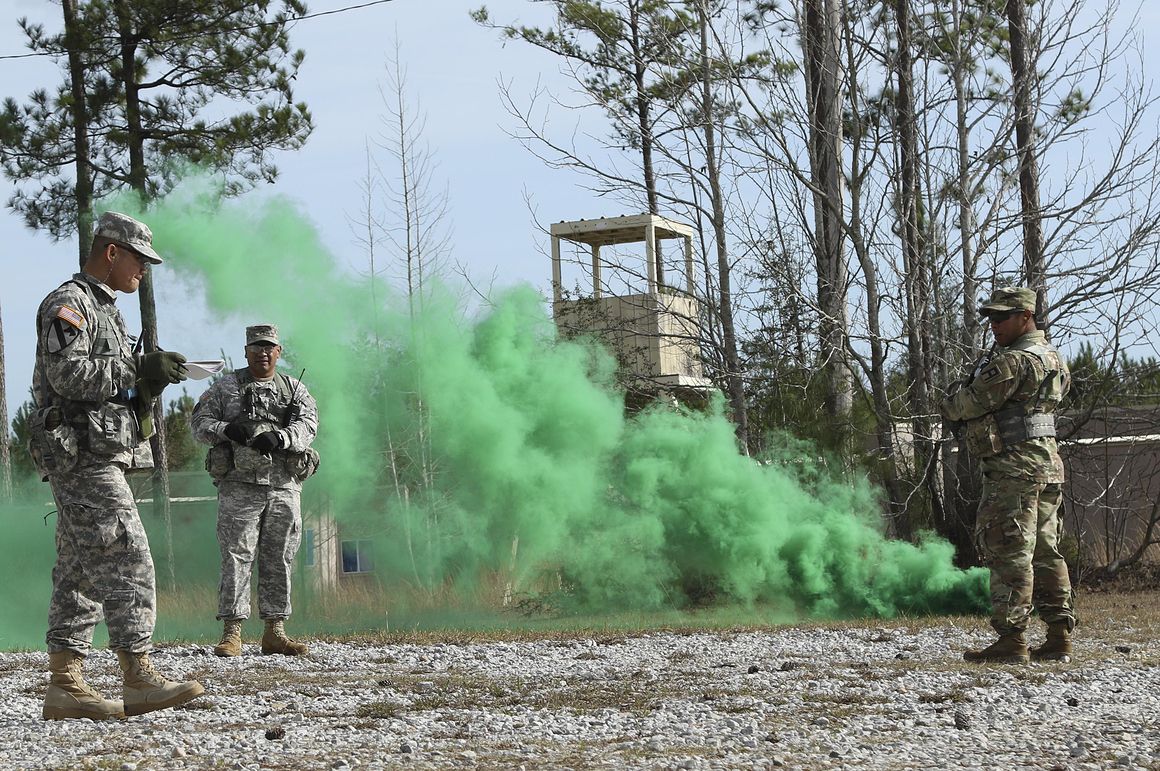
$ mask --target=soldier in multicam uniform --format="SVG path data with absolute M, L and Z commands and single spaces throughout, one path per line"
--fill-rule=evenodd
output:
M 1022 286 L 997 289 L 979 311 L 990 323 L 996 345 L 993 355 L 980 366 L 970 381 L 951 391 L 941 404 L 941 412 L 949 422 L 962 424 L 968 451 L 979 460 L 984 477 L 984 491 L 974 530 L 981 556 L 991 572 L 992 625 L 1001 638 L 984 649 L 964 652 L 966 661 L 1014 663 L 1029 660 L 1068 660 L 1072 654 L 1071 634 L 1075 624 L 1072 589 L 1067 566 L 1058 548 L 1063 526 L 1059 514 L 1065 472 L 1056 446 L 1054 413 L 1070 386 L 1070 375 L 1065 360 L 1037 327 L 1035 318 L 1036 294 Z M 1046 643 L 1029 651 L 1026 632 L 1033 606 L 1048 626 Z
M 149 263 L 163 262 L 152 247 L 150 230 L 143 224 L 115 211 L 101 215 L 84 269 L 53 292 L 40 304 L 37 319 L 37 346 L 33 380 L 34 411 L 29 449 L 40 473 L 50 484 L 57 504 L 56 557 L 47 638 L 51 678 L 43 706 L 43 719 L 82 718 L 96 719 L 119 718 L 174 706 L 205 692 L 199 682 L 170 682 L 155 670 L 149 657 L 156 615 L 154 567 L 147 539 L 125 476 L 127 468 L 152 468 L 152 455 L 144 439 L 153 432 L 148 416 L 154 400 L 166 385 L 185 379 L 184 356 L 162 350 L 138 356 L 115 301 L 117 291 L 135 293 Z M 107 700 L 85 682 L 81 669 L 102 613 L 108 627 L 110 647 L 116 652 L 124 677 L 123 701 Z
M 218 488 L 218 539 L 222 558 L 217 618 L 224 623 L 222 640 L 213 650 L 218 657 L 242 655 L 242 623 L 250 614 L 250 577 L 255 558 L 258 563 L 258 611 L 266 626 L 261 641 L 262 654 L 305 655 L 308 647 L 287 637 L 283 624 L 291 614 L 291 571 L 301 538 L 300 494 L 302 482 L 318 468 L 318 454 L 311 448 L 318 426 L 317 405 L 301 381 L 276 371 L 281 349 L 277 328 L 272 325 L 247 326 L 245 354 L 249 366 L 223 376 L 201 396 L 191 416 L 194 438 L 211 446 L 205 463 Z

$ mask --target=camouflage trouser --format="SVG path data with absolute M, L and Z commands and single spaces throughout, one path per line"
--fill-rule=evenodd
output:
M 255 556 L 258 562 L 258 610 L 261 619 L 287 619 L 291 613 L 291 568 L 301 539 L 300 490 L 224 480 L 219 484 L 217 535 L 222 559 L 218 619 L 242 619 L 250 616 L 250 577 Z
M 56 561 L 52 574 L 53 584 L 46 641 L 49 652 L 74 651 L 83 655 L 89 651 L 95 625 L 105 616 L 111 649 L 138 652 L 149 651 L 156 619 L 154 567 L 148 541 L 121 465 L 107 464 L 81 467 L 67 473 L 53 474 L 50 479 L 57 506 Z
M 1026 630 L 1033 605 L 1047 624 L 1065 620 L 1070 628 L 1074 626 L 1073 595 L 1067 566 L 1058 549 L 1062 526 L 1059 510 L 1062 494 L 1060 485 L 1002 476 L 985 477 L 983 498 L 978 512 L 975 532 L 977 544 L 985 565 L 991 571 L 992 626 L 1001 636 Z

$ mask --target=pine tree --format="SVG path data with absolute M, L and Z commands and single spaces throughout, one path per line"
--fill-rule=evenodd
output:
M 80 254 L 88 248 L 87 205 L 119 190 L 133 190 L 146 203 L 169 192 L 190 164 L 216 171 L 224 177 L 226 193 L 237 193 L 261 181 L 273 181 L 278 173 L 269 156 L 275 150 L 300 148 L 313 128 L 306 104 L 293 102 L 292 82 L 305 54 L 290 48 L 288 25 L 307 10 L 301 0 L 91 0 L 83 5 L 64 1 L 65 32 L 49 35 L 42 26 L 20 21 L 31 50 L 62 58 L 66 78 L 54 92 L 36 90 L 23 107 L 9 97 L 0 110 L 0 170 L 18 186 L 7 204 L 31 226 L 60 239 L 78 233 Z M 169 508 L 164 409 L 159 401 L 154 415 L 155 501 L 165 517 Z M 145 350 L 159 348 L 152 274 L 147 272 L 139 290 Z M 218 118 L 230 102 L 253 106 Z M 75 164 L 75 175 L 68 175 L 69 163 Z

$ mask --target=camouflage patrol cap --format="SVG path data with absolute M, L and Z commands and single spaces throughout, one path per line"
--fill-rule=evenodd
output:
M 122 213 L 107 211 L 101 215 L 96 227 L 94 237 L 106 238 L 118 244 L 126 247 L 138 253 L 154 264 L 159 264 L 163 262 L 162 258 L 152 249 L 152 233 L 148 226 Z
M 979 311 L 980 315 L 987 316 L 993 312 L 1003 313 L 1011 311 L 1022 310 L 1035 311 L 1037 297 L 1034 291 L 1025 287 L 1002 287 L 994 290 L 990 299 L 984 304 L 980 306 Z
M 249 345 L 261 342 L 268 342 L 276 345 L 280 345 L 278 330 L 276 326 L 271 324 L 259 324 L 246 327 L 246 344 Z

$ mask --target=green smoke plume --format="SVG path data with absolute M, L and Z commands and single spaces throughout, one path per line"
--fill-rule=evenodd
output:
M 43 645 L 51 590 L 51 572 L 55 557 L 54 544 L 55 520 L 51 494 L 46 485 L 34 485 L 31 481 L 26 485 L 19 485 L 14 501 L 0 502 L 0 525 L 5 535 L 5 557 L 0 562 L 0 619 L 0 649 L 39 648 Z
M 307 367 L 306 382 L 320 404 L 322 471 L 308 484 L 307 506 L 330 513 L 344 529 L 374 542 L 376 576 L 383 584 L 470 598 L 488 584 L 552 597 L 554 605 L 587 609 L 680 607 L 706 595 L 739 604 L 773 603 L 806 617 L 892 616 L 900 612 L 975 612 L 987 607 L 987 572 L 954 569 L 950 544 L 933 538 L 917 546 L 883 537 L 874 490 L 823 473 L 801 474 L 801 458 L 787 442 L 787 456 L 761 464 L 739 454 L 719 400 L 703 415 L 660 406 L 626 420 L 621 395 L 612 387 L 613 360 L 592 345 L 558 339 L 542 299 L 526 285 L 506 292 L 473 319 L 447 294 L 432 292 L 418 303 L 347 272 L 296 206 L 282 199 L 220 201 L 211 193 L 188 186 L 138 216 L 148 222 L 166 262 L 158 271 L 174 272 L 201 286 L 211 311 L 239 325 L 269 320 L 281 326 L 288 372 Z

